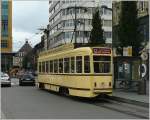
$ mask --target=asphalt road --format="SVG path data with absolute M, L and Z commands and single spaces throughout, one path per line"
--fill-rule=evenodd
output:
M 108 109 L 98 106 L 93 105 L 88 103 L 83 100 L 71 97 L 64 97 L 49 91 L 39 90 L 38 88 L 31 86 L 19 86 L 18 83 L 17 79 L 13 79 L 12 82 L 12 87 L 2 87 L 1 92 L 1 106 L 3 117 L 7 119 L 60 119 L 58 118 L 67 119 L 117 119 L 123 119 L 121 118 L 128 119 L 136 119 L 136 117 L 132 116 L 122 113 Z

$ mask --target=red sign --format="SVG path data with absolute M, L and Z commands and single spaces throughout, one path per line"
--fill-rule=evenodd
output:
M 96 54 L 111 54 L 111 49 L 109 48 L 93 48 L 93 53 Z

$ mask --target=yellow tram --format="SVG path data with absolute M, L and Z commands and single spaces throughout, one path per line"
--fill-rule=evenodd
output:
M 75 48 L 73 44 L 68 44 L 70 45 L 66 45 L 43 52 L 42 51 L 39 55 L 38 62 L 38 87 L 42 89 L 45 89 L 54 91 L 59 92 L 62 94 L 67 94 L 72 96 L 87 97 L 92 98 L 90 97 L 95 97 L 101 94 L 111 95 L 112 93 L 112 51 L 110 47 L 79 47 Z

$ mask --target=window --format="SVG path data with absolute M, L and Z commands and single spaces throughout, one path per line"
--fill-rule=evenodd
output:
M 94 72 L 97 73 L 109 73 L 111 68 L 110 64 L 112 63 L 110 63 L 111 59 L 110 56 L 95 56 L 93 57 L 94 65 Z
M 59 73 L 63 73 L 63 59 L 59 59 Z
M 1 48 L 7 48 L 8 46 L 8 42 L 5 40 L 1 40 Z
M 49 64 L 48 66 L 48 61 L 46 61 L 46 70 L 47 74 L 49 70 L 48 68 Z
M 93 59 L 95 61 L 110 61 L 111 60 L 110 56 L 94 56 Z
M 86 73 L 90 73 L 90 57 L 88 56 L 84 56 L 84 72 Z
M 104 7 L 103 9 L 103 14 L 106 15 L 107 13 L 107 11 Z
M 88 8 L 87 10 L 88 14 L 92 14 L 92 8 Z
M 8 9 L 2 9 L 2 13 L 0 14 L 4 15 L 8 15 Z
M 107 38 L 112 38 L 112 32 L 104 32 L 104 37 Z
M 112 25 L 112 21 L 110 20 L 103 20 L 103 26 L 106 26 L 111 27 Z
M 75 57 L 71 57 L 71 73 L 74 73 L 75 71 Z
M 58 73 L 58 60 L 54 60 L 54 73 Z
M 69 73 L 70 69 L 69 71 L 69 58 L 64 58 L 64 73 Z
M 66 39 L 71 38 L 72 38 L 72 36 L 73 32 L 66 32 L 65 31 L 64 36 Z
M 2 21 L 8 20 L 8 15 L 2 15 Z
M 45 62 L 42 62 L 42 72 L 45 72 Z
M 82 73 L 82 56 L 77 56 L 76 59 L 76 72 L 78 73 Z
M 60 3 L 59 3 L 55 6 L 55 10 L 59 9 Z
M 144 1 L 140 1 L 139 4 L 140 10 L 143 11 L 145 6 L 144 5 Z
M 2 36 L 8 36 L 8 20 L 2 20 Z
M 41 74 L 42 70 L 41 72 L 42 69 L 42 66 L 40 61 L 39 63 L 39 71 Z
M 53 73 L 53 61 L 50 61 L 50 73 Z
M 8 9 L 8 2 L 6 1 L 2 1 L 2 9 Z
M 77 8 L 76 11 L 77 14 L 79 14 L 79 8 Z
M 62 12 L 63 17 L 66 13 L 66 10 L 64 8 L 62 11 Z

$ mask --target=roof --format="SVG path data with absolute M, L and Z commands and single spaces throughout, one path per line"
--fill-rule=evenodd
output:
M 32 50 L 32 48 L 30 44 L 29 44 L 27 40 L 24 45 L 20 48 L 18 52 L 28 52 Z

